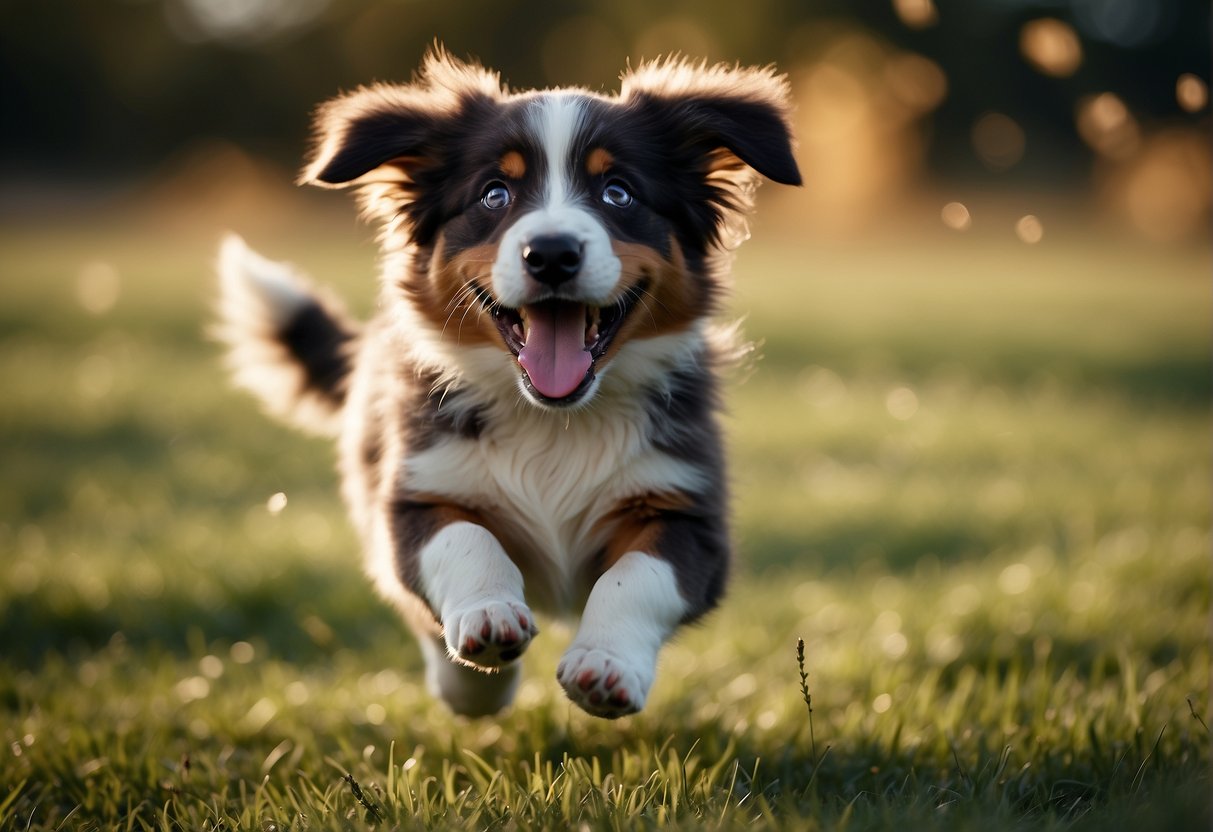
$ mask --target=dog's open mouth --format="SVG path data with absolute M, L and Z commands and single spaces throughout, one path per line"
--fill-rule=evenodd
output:
M 552 404 L 570 404 L 579 400 L 592 383 L 597 362 L 604 355 L 636 304 L 643 287 L 630 288 L 615 304 L 603 308 L 569 300 L 551 299 L 513 309 L 493 302 L 486 292 L 479 292 L 506 345 L 515 356 L 523 371 L 524 383 L 539 400 Z

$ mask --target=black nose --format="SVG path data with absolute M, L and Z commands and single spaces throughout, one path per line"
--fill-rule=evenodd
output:
M 580 242 L 570 235 L 545 235 L 532 238 L 523 246 L 522 257 L 526 269 L 537 281 L 551 286 L 555 286 L 568 280 L 575 276 L 580 268 L 582 260 Z

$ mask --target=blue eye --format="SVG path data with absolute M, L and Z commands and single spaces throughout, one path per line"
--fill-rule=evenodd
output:
M 602 194 L 602 200 L 607 204 L 619 208 L 625 208 L 629 206 L 633 203 L 633 196 L 624 184 L 618 180 L 612 180 L 604 188 Z
M 486 189 L 480 201 L 485 208 L 492 210 L 499 210 L 508 206 L 512 200 L 512 196 L 508 188 L 503 184 L 496 182 L 489 185 Z

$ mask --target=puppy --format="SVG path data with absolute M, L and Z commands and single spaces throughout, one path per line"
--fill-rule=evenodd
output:
M 801 183 L 792 151 L 787 83 L 771 70 L 661 60 L 629 70 L 615 96 L 574 89 L 516 92 L 504 88 L 497 74 L 433 51 L 411 84 L 362 87 L 319 108 L 314 151 L 301 182 L 357 191 L 365 216 L 382 226 L 383 270 L 379 313 L 363 327 L 352 322 L 338 303 L 284 265 L 262 259 L 233 236 L 221 247 L 220 337 L 226 342 L 236 382 L 256 394 L 272 413 L 338 438 L 344 498 L 365 546 L 367 569 L 381 593 L 399 608 L 424 650 L 428 688 L 459 714 L 487 715 L 509 705 L 518 683 L 518 659 L 538 632 L 533 609 L 559 614 L 580 611 L 580 625 L 556 672 L 570 700 L 594 716 L 614 718 L 642 709 L 653 681 L 659 650 L 675 630 L 712 609 L 724 590 L 730 551 L 715 375 L 723 356 L 710 322 L 727 279 L 727 252 L 745 235 L 743 220 L 760 175 L 782 184 Z

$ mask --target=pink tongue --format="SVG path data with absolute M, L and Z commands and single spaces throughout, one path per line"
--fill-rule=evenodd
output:
M 551 301 L 526 307 L 529 326 L 526 343 L 519 352 L 518 359 L 536 390 L 548 398 L 557 399 L 568 396 L 581 384 L 591 366 L 591 355 L 585 347 L 585 308 L 581 304 L 559 301 Z

